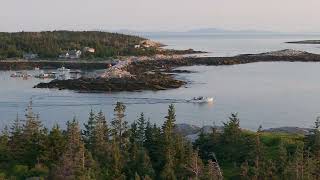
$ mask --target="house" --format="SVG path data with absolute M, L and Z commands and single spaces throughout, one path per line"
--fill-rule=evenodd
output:
M 72 50 L 68 52 L 70 60 L 71 59 L 79 59 L 81 56 L 82 52 L 79 50 Z
M 31 60 L 34 59 L 38 58 L 38 54 L 30 53 L 27 53 L 23 54 L 23 59 Z
M 69 58 L 69 53 L 67 52 L 65 52 L 61 54 L 60 53 L 59 58 L 64 58 L 62 59 Z
M 84 47 L 83 50 L 83 52 L 86 52 L 95 53 L 95 49 L 93 48 L 88 47 Z
M 72 51 L 67 51 L 59 55 L 59 58 L 70 59 L 79 59 L 81 56 L 82 52 L 79 50 L 70 50 Z

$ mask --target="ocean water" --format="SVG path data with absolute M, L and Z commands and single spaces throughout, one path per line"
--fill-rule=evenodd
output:
M 261 53 L 265 52 L 272 51 L 287 49 L 292 49 L 306 51 L 320 54 L 320 45 L 296 44 L 291 44 L 285 43 L 292 41 L 311 40 L 320 39 L 320 34 L 252 34 L 206 34 L 198 35 L 194 34 L 184 35 L 186 34 L 178 35 L 160 35 L 148 35 L 146 36 L 152 39 L 164 43 L 168 48 L 173 49 L 187 49 L 191 48 L 197 50 L 208 52 L 207 54 L 203 54 L 200 56 L 215 56 L 219 57 L 228 56 L 233 56 L 241 54 Z
M 52 89 L 34 89 L 33 86 L 42 80 L 32 78 L 28 80 L 10 77 L 11 71 L 0 71 L 0 128 L 10 124 L 17 115 L 22 119 L 24 118 L 24 111 L 32 97 L 35 112 L 39 113 L 44 125 L 50 127 L 55 124 L 65 126 L 66 121 L 75 117 L 82 123 L 87 120 L 90 109 L 97 111 L 102 110 L 106 115 L 108 120 L 112 120 L 114 104 L 118 101 L 124 102 L 127 107 L 127 121 L 132 122 L 137 119 L 140 113 L 144 112 L 152 123 L 162 124 L 169 104 L 174 103 L 176 107 L 177 117 L 177 123 L 186 123 L 200 126 L 216 124 L 221 125 L 231 113 L 238 113 L 243 128 L 255 130 L 261 125 L 265 128 L 288 126 L 311 127 L 316 118 L 320 113 L 320 63 L 284 62 L 267 62 L 228 66 L 196 66 L 179 68 L 196 71 L 196 73 L 176 75 L 177 77 L 185 80 L 190 83 L 182 88 L 163 91 L 124 92 L 116 93 L 78 93 L 66 90 L 61 91 Z M 228 36 L 224 38 L 220 37 L 170 37 L 154 37 L 153 39 L 158 40 L 174 48 L 193 48 L 199 50 L 211 51 L 210 55 L 217 56 L 233 55 L 243 53 L 265 52 L 271 50 L 278 50 L 295 46 L 295 49 L 317 53 L 319 50 L 318 45 L 298 45 L 284 44 L 285 41 L 300 40 L 317 38 L 316 36 L 302 35 L 292 37 L 288 35 L 284 37 L 244 37 L 232 38 Z M 197 96 L 212 96 L 216 101 L 212 104 L 200 104 L 186 102 L 190 99 Z

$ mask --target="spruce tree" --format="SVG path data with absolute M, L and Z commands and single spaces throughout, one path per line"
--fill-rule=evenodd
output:
M 243 138 L 241 138 L 242 133 L 241 132 L 240 125 L 240 121 L 237 115 L 238 114 L 231 114 L 231 117 L 229 117 L 229 121 L 226 123 L 224 123 L 224 131 L 222 135 L 222 143 L 224 144 L 223 155 L 224 158 L 229 160 L 233 162 L 234 163 L 236 163 L 242 155 L 242 153 L 246 153 L 245 152 L 239 151 L 239 147 L 243 144 L 242 143 Z
M 188 176 L 189 173 L 190 175 L 190 171 L 186 168 L 192 159 L 194 152 L 192 146 L 192 144 L 185 141 L 184 136 L 183 138 L 180 134 L 176 134 L 175 137 L 175 144 L 174 148 L 175 154 L 175 160 L 174 164 L 175 164 L 174 170 L 177 178 L 180 179 L 181 179 Z
M 117 102 L 114 111 L 114 117 L 112 121 L 111 120 L 112 132 L 112 138 L 116 139 L 119 143 L 119 144 L 122 148 L 120 149 L 123 149 L 127 147 L 128 139 L 128 132 L 127 121 L 125 121 L 125 113 L 126 107 L 123 103 L 119 102 Z
M 144 143 L 146 139 L 145 135 L 146 127 L 146 120 L 144 116 L 144 113 L 141 113 L 139 119 L 138 117 L 137 126 L 138 130 L 137 128 L 138 144 L 140 144 L 142 146 Z
M 155 125 L 152 126 L 150 122 L 151 121 L 148 121 L 146 127 L 145 135 L 146 139 L 144 145 L 145 149 L 146 149 L 151 160 L 152 166 L 155 171 L 156 174 L 160 174 L 160 172 L 162 169 L 163 164 L 164 160 L 163 151 L 164 148 L 162 142 L 163 144 L 163 139 L 161 133 L 161 129 L 159 128 Z
M 286 168 L 285 172 L 286 174 L 286 178 L 291 179 L 304 179 L 303 174 L 304 176 L 304 158 L 303 145 L 298 145 L 292 159 L 289 163 L 287 167 Z
M 50 164 L 57 164 L 64 151 L 66 144 L 65 136 L 63 135 L 59 125 L 54 125 L 50 132 L 48 136 L 48 140 L 47 145 L 48 156 Z
M 170 105 L 169 106 L 168 113 L 166 117 L 165 116 L 166 120 L 163 125 L 162 129 L 166 143 L 173 143 L 172 141 L 173 137 L 175 122 L 176 121 L 175 108 L 173 104 L 172 104 Z
M 208 160 L 208 162 L 204 170 L 205 172 L 203 174 L 202 179 L 207 180 L 221 180 L 223 179 L 222 172 L 218 163 L 211 160 Z
M 278 147 L 278 157 L 276 161 L 277 163 L 276 162 L 277 173 L 281 178 L 285 178 L 285 174 L 284 172 L 288 163 L 288 156 L 286 146 L 283 141 L 280 141 L 280 143 Z
M 138 133 L 137 124 L 135 120 L 131 125 L 130 132 L 130 136 L 129 140 L 130 138 L 130 143 L 133 144 L 138 145 L 138 137 L 139 139 Z
M 93 149 L 92 147 L 94 143 L 94 129 L 96 125 L 96 119 L 95 114 L 91 108 L 89 115 L 89 117 L 87 123 L 84 124 L 84 126 L 85 130 L 84 128 L 82 135 L 83 134 L 85 144 L 87 149 L 91 150 Z
M 315 166 L 317 170 L 314 173 L 316 179 L 320 179 L 320 170 L 319 172 L 320 166 L 320 118 L 319 116 L 316 120 L 315 124 L 313 137 L 314 137 L 312 149 L 314 154 L 315 162 Z
M 93 146 L 92 153 L 95 159 L 96 159 L 104 169 L 108 167 L 109 166 L 110 158 L 110 151 L 109 132 L 108 125 L 105 117 L 102 111 L 100 111 L 96 117 L 96 124 L 94 128 L 93 135 L 93 141 L 92 148 Z
M 22 132 L 23 130 L 22 124 L 20 119 L 19 118 L 18 113 L 10 129 L 9 148 L 10 146 L 10 155 L 14 161 L 19 162 L 21 162 L 23 158 L 24 150 L 24 141 Z
M 175 149 L 175 144 L 174 129 L 176 117 L 175 113 L 175 109 L 173 104 L 169 105 L 168 114 L 166 117 L 166 119 L 162 127 L 163 145 L 163 154 L 165 158 L 164 159 L 164 166 L 161 174 L 161 178 L 166 179 L 176 179 L 175 170 L 174 172 L 175 166 L 174 162 L 175 164 L 176 159 L 175 158 L 176 154 Z
M 30 139 L 32 136 L 40 132 L 42 125 L 38 114 L 34 114 L 32 104 L 33 106 L 33 102 L 31 101 L 30 100 L 28 107 L 27 107 L 25 116 L 26 118 L 25 123 L 23 127 L 23 135 L 26 140 Z
M 318 169 L 316 169 L 316 158 L 314 158 L 314 156 L 311 152 L 310 148 L 309 147 L 307 151 L 306 149 L 304 164 L 304 168 L 303 172 L 304 174 L 304 178 L 308 180 L 311 179 L 316 179 L 316 177 Z
M 261 132 L 262 128 L 261 125 L 256 133 L 255 137 L 254 156 L 255 156 L 254 163 L 254 168 L 253 174 L 254 172 L 253 178 L 255 179 L 259 179 L 266 176 L 264 173 L 265 173 L 265 169 L 264 154 L 264 147 L 260 140 Z
M 31 100 L 26 110 L 26 114 L 25 115 L 26 119 L 23 128 L 22 132 L 24 148 L 24 160 L 29 166 L 33 166 L 37 163 L 39 163 L 41 159 L 42 153 L 44 150 L 44 146 L 46 133 L 43 128 L 42 130 L 42 125 L 39 116 L 39 114 L 35 114 L 33 111 L 33 103 Z
M 198 152 L 196 149 L 191 155 L 191 157 L 190 161 L 187 166 L 188 171 L 192 174 L 191 175 L 190 179 L 199 180 L 203 173 L 203 165 L 202 161 L 199 157 Z
M 165 164 L 161 173 L 161 179 L 165 180 L 169 179 L 171 180 L 175 180 L 176 178 L 176 176 L 174 170 L 174 156 L 171 149 L 167 149 L 169 150 L 166 150 L 165 155 Z
M 155 177 L 155 172 L 152 166 L 152 164 L 150 158 L 148 154 L 145 150 L 140 150 L 138 154 L 138 171 L 139 175 L 143 177 L 147 177 L 152 178 L 150 177 Z
M 11 160 L 9 154 L 10 156 L 9 141 L 10 136 L 9 133 L 8 128 L 6 125 L 2 132 L 0 136 L 0 169 L 5 169 L 9 168 L 7 162 L 9 162 Z
M 249 172 L 250 168 L 249 163 L 248 165 L 248 161 L 246 161 L 242 163 L 240 167 L 240 175 L 241 179 L 245 180 L 249 180 L 250 178 Z
M 57 168 L 55 173 L 54 174 L 54 179 L 89 179 L 88 176 L 89 172 L 91 171 L 93 167 L 91 167 L 92 163 L 87 163 L 88 161 L 84 144 L 83 140 L 82 140 L 80 128 L 78 123 L 74 117 L 73 121 L 67 123 L 67 142 L 65 150 L 60 160 L 60 163 Z
M 124 163 L 124 159 L 121 153 L 118 142 L 117 143 L 116 139 L 114 139 L 112 140 L 111 149 L 111 154 L 110 171 L 110 178 L 113 179 L 123 179 L 126 177 L 124 173 L 123 174 Z

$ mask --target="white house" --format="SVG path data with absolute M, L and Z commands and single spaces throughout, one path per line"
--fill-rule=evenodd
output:
M 82 51 L 86 52 L 95 53 L 95 49 L 90 47 L 86 47 L 82 49 L 84 50 Z
M 23 58 L 29 60 L 35 59 L 38 58 L 38 54 L 30 53 L 25 53 L 24 55 L 23 53 Z
M 79 59 L 81 56 L 82 52 L 79 50 L 73 50 L 69 51 L 69 58 L 72 59 Z
M 72 59 L 79 59 L 81 56 L 82 52 L 79 50 L 73 50 L 65 52 L 60 55 L 59 54 L 59 58 Z

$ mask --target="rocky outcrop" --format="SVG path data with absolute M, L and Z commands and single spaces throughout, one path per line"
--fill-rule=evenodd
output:
M 68 89 L 72 90 L 93 92 L 98 91 L 126 91 L 149 90 L 163 90 L 173 88 L 179 88 L 186 83 L 176 79 L 171 75 L 162 72 L 175 72 L 171 69 L 181 66 L 202 65 L 212 65 L 216 66 L 223 65 L 230 65 L 260 62 L 288 61 L 311 62 L 320 62 L 320 55 L 300 51 L 290 50 L 286 50 L 257 54 L 248 54 L 231 57 L 201 57 L 173 58 L 165 59 L 165 58 L 154 60 L 140 60 L 122 61 L 112 68 L 106 70 L 106 71 L 100 78 L 92 79 L 85 79 L 85 78 L 74 80 L 56 80 L 49 83 L 41 83 L 36 86 L 38 88 L 49 88 Z M 114 69 L 114 71 L 110 71 L 110 69 Z
M 199 137 L 200 133 L 202 133 L 207 134 L 212 133 L 213 128 L 215 127 L 212 126 L 204 126 L 201 128 L 197 126 L 188 124 L 176 124 L 174 129 L 176 133 L 178 133 L 182 135 L 187 139 L 192 142 L 196 141 Z M 216 127 L 217 132 L 223 133 L 223 127 L 219 126 L 216 126 L 215 129 Z
M 40 83 L 34 87 L 37 88 L 54 88 L 62 90 L 63 89 L 73 90 L 81 92 L 100 92 L 129 91 L 152 90 L 163 90 L 175 88 L 179 88 L 186 83 L 184 81 L 176 80 L 171 76 L 166 74 L 158 73 L 153 74 L 143 75 L 134 77 L 122 78 L 112 78 L 108 79 L 102 78 L 85 78 L 65 80 L 54 80 L 48 83 Z
M 186 124 L 176 124 L 174 128 L 174 131 L 184 136 L 193 135 L 191 134 L 196 134 L 202 129 L 199 127 L 194 125 Z
M 303 51 L 296 50 L 290 49 L 286 49 L 278 51 L 273 51 L 265 53 L 264 53 L 253 55 L 250 56 L 274 56 L 278 57 L 293 56 L 306 56 L 311 55 L 313 54 Z
M 147 48 L 152 47 L 156 48 L 160 47 L 165 46 L 165 45 L 159 42 L 148 39 L 144 40 L 143 39 L 140 43 L 140 45 L 144 47 L 149 47 Z

